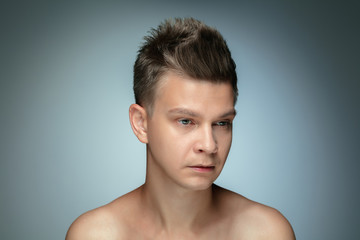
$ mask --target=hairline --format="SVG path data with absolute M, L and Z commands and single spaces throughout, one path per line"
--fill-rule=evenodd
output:
M 157 97 L 159 93 L 159 92 L 164 85 L 165 81 L 169 75 L 169 74 L 173 73 L 178 76 L 182 78 L 186 78 L 192 81 L 203 81 L 208 82 L 214 84 L 220 84 L 224 83 L 232 85 L 231 79 L 220 81 L 216 81 L 204 78 L 196 78 L 192 77 L 188 74 L 181 70 L 176 69 L 167 67 L 164 67 L 164 70 L 160 72 L 158 76 L 154 85 L 154 88 L 152 92 L 153 93 L 150 97 L 150 102 L 146 103 L 144 102 L 140 104 L 145 108 L 147 115 L 151 118 L 153 114 Z M 233 95 L 234 102 L 233 104 L 235 108 L 236 100 L 235 91 L 232 91 Z

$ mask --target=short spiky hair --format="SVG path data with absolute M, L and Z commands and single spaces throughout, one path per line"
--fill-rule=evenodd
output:
M 176 18 L 166 20 L 155 29 L 151 30 L 149 35 L 144 38 L 146 42 L 140 47 L 134 67 L 134 91 L 136 103 L 145 107 L 151 116 L 153 106 L 157 83 L 162 76 L 168 71 L 172 71 L 189 77 L 195 79 L 210 81 L 215 83 L 228 82 L 232 84 L 234 96 L 234 105 L 238 96 L 236 66 L 232 58 L 226 42 L 218 31 L 193 18 L 188 18 L 182 19 Z

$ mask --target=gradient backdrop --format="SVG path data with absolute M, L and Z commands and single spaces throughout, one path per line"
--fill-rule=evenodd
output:
M 225 168 L 217 183 L 249 198 L 279 209 L 291 222 L 298 239 L 360 239 L 359 216 L 360 117 L 359 26 L 359 1 L 281 1 L 134 1 L 130 2 L 114 1 L 2 1 L 0 8 L 1 29 L 0 62 L 1 66 L 0 117 L 0 239 L 63 239 L 70 224 L 81 213 L 107 203 L 142 184 L 145 176 L 145 146 L 138 142 L 131 130 L 128 119 L 128 107 L 133 102 L 132 83 L 132 68 L 141 39 L 151 27 L 156 27 L 164 18 L 193 16 L 218 29 L 226 38 L 238 67 L 239 85 L 238 115 L 235 122 L 233 145 Z

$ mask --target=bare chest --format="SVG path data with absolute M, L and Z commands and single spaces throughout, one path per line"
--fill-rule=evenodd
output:
M 228 239 L 226 240 L 240 239 L 233 235 L 232 226 L 221 223 L 216 224 L 212 224 L 202 229 L 195 229 L 187 231 L 180 231 L 169 232 L 164 229 L 157 227 L 150 223 L 145 224 L 138 222 L 138 225 L 129 226 L 127 233 L 127 239 L 134 239 L 151 240 L 155 239 L 162 240 L 208 240 Z

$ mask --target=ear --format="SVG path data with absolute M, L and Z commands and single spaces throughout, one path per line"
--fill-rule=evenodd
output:
M 140 142 L 144 143 L 148 143 L 147 132 L 147 114 L 145 109 L 139 105 L 137 104 L 132 104 L 129 109 L 129 117 L 131 126 L 134 133 L 136 135 Z

